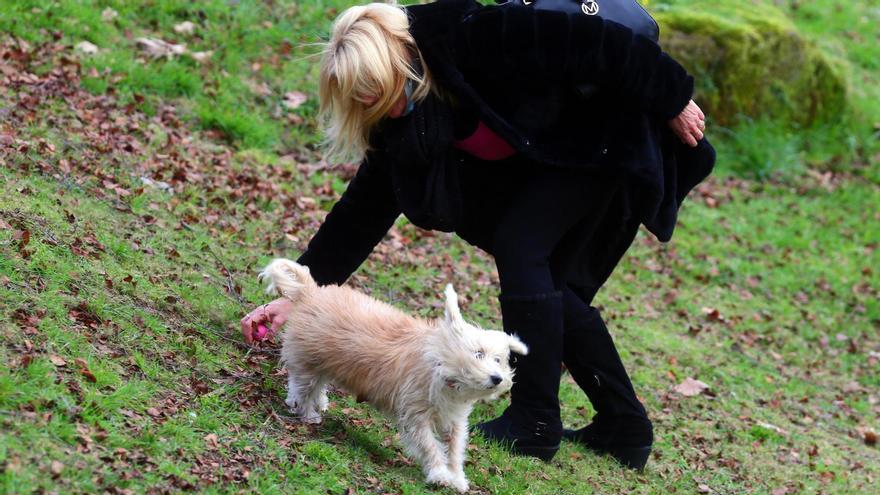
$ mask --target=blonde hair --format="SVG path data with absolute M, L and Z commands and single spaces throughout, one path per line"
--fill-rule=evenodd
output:
M 403 8 L 393 3 L 371 3 L 364 6 L 351 7 L 341 13 L 333 23 L 330 39 L 323 50 L 319 81 L 320 116 L 324 132 L 328 160 L 361 160 L 369 148 L 369 134 L 374 125 L 386 116 L 404 92 L 406 80 L 411 79 L 418 83 L 411 97 L 417 102 L 425 98 L 431 90 L 430 79 L 424 69 L 421 75 L 414 65 L 414 59 L 422 59 L 409 29 L 409 21 Z

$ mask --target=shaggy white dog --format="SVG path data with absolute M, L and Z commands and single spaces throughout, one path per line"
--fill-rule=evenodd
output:
M 457 295 L 450 284 L 445 289 L 445 318 L 429 321 L 412 317 L 393 307 L 347 287 L 316 285 L 306 267 L 285 259 L 275 259 L 265 268 L 259 278 L 268 280 L 267 292 L 278 293 L 295 303 L 282 334 L 283 344 L 281 361 L 288 371 L 288 396 L 285 404 L 305 422 L 320 423 L 321 412 L 327 409 L 326 385 L 331 382 L 364 399 L 396 420 L 404 450 L 421 464 L 428 482 L 452 487 L 461 492 L 467 491 L 468 483 L 463 470 L 469 415 L 473 405 L 479 399 L 494 398 L 511 388 L 513 373 L 507 361 L 511 351 L 525 355 L 529 350 L 518 338 L 499 331 L 481 329 L 464 321 L 460 313 Z

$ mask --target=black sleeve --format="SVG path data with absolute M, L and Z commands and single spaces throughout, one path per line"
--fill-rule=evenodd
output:
M 679 63 L 663 52 L 657 44 L 642 36 L 636 36 L 628 27 L 593 16 L 572 15 L 557 11 L 549 11 L 517 6 L 487 6 L 466 17 L 462 22 L 456 37 L 458 55 L 466 60 L 468 65 L 486 71 L 498 71 L 502 74 L 515 70 L 517 74 L 542 78 L 549 82 L 569 82 L 575 84 L 593 84 L 614 90 L 629 99 L 626 103 L 648 113 L 668 120 L 678 115 L 692 98 L 694 80 Z
M 375 154 L 368 154 L 340 199 L 332 208 L 308 245 L 307 249 L 297 261 L 310 269 L 311 274 L 319 285 L 342 284 L 362 264 L 392 226 L 400 212 L 395 199 L 390 174 Z

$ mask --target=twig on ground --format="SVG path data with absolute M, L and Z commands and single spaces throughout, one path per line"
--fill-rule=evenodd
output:
M 226 276 L 226 284 L 225 286 L 228 293 L 230 293 L 241 306 L 247 306 L 246 301 L 241 296 L 236 289 L 236 284 L 232 276 L 232 272 L 228 268 L 221 258 L 214 252 L 210 245 L 206 245 L 205 247 L 215 260 L 222 268 Z M 182 228 L 194 233 L 194 229 L 185 222 L 181 221 Z

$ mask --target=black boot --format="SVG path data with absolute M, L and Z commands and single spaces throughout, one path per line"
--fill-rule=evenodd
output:
M 590 306 L 588 313 L 567 311 L 564 338 L 564 364 L 574 379 L 587 395 L 596 411 L 592 424 L 578 430 L 563 430 L 564 438 L 575 441 L 600 454 L 609 454 L 624 466 L 641 470 L 647 463 L 653 441 L 653 428 L 644 408 L 637 398 L 632 385 L 608 331 L 597 309 Z
M 511 403 L 501 416 L 493 420 L 475 425 L 475 429 L 487 439 L 505 444 L 516 454 L 535 457 L 547 461 L 551 460 L 559 448 L 562 432 L 558 396 L 562 354 L 562 300 L 560 291 L 527 297 L 505 296 L 500 297 L 505 332 L 516 334 L 530 348 L 527 356 L 516 356 L 514 384 L 511 390 Z

